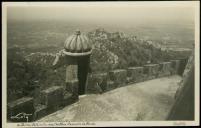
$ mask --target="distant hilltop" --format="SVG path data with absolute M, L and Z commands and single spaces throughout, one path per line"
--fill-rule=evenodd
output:
M 183 58 L 188 55 L 189 55 L 191 50 L 187 50 L 183 49 L 184 50 L 173 49 L 166 47 L 167 43 L 165 45 L 161 42 L 157 42 L 155 41 L 142 39 L 134 35 L 124 34 L 126 33 L 118 31 L 116 32 L 109 32 L 102 28 L 98 28 L 85 34 L 89 37 L 93 44 L 91 59 L 91 66 L 94 72 L 120 68 L 125 68 L 131 66 L 139 66 L 143 65 L 147 63 L 156 63 L 172 59 L 178 58 Z M 36 48 L 37 47 L 30 48 L 24 47 L 20 47 L 20 45 L 16 45 L 15 48 L 11 48 L 9 51 L 13 51 L 13 52 L 17 49 L 19 49 L 15 52 L 23 55 L 27 61 L 31 61 L 35 64 L 40 64 L 46 67 L 50 67 L 53 61 L 56 56 L 56 54 L 59 50 L 63 49 L 63 46 L 58 46 L 58 47 L 50 45 L 46 47 L 42 47 Z M 173 53 L 177 51 L 179 53 Z
M 179 52 L 170 50 L 163 50 L 159 47 L 155 45 L 155 41 L 143 40 L 136 36 L 132 36 L 121 32 L 109 32 L 102 29 L 97 29 L 88 33 L 87 34 L 92 41 L 93 45 L 90 61 L 91 73 L 102 73 L 113 70 L 120 69 L 126 69 L 130 67 L 139 67 L 148 64 L 157 64 L 163 62 L 168 62 L 171 60 L 186 58 L 190 55 L 190 52 L 183 51 Z M 28 85 L 34 85 L 37 81 L 37 85 L 41 85 L 43 87 L 54 85 L 61 85 L 62 81 L 64 81 L 65 68 L 64 66 L 58 69 L 58 71 L 56 74 L 51 68 L 51 67 L 56 55 L 56 53 L 63 49 L 63 44 L 65 39 L 63 39 L 62 45 L 56 46 L 55 43 L 52 47 L 51 42 L 47 42 L 43 45 L 33 45 L 36 47 L 26 47 L 26 45 L 14 45 L 13 47 L 9 47 L 7 51 L 8 77 L 8 81 L 10 88 L 14 87 L 13 91 L 20 86 L 30 87 Z M 31 91 L 33 89 L 30 86 Z M 29 42 L 25 42 L 28 44 Z M 12 93 L 12 91 L 8 94 Z

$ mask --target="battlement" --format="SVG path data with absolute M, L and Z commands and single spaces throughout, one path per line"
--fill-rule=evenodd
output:
M 102 73 L 93 73 L 89 74 L 87 82 L 86 93 L 89 94 L 93 93 L 98 94 L 100 94 L 117 88 L 127 86 L 128 84 L 141 82 L 161 77 L 166 77 L 171 75 L 180 74 L 180 76 L 183 72 L 188 59 L 183 59 L 181 60 L 172 60 L 169 62 L 164 62 L 157 64 L 148 64 L 141 67 L 130 67 L 126 69 L 118 69 Z M 63 86 L 56 85 L 46 89 L 40 91 L 40 95 L 39 98 L 40 104 L 34 105 L 35 101 L 32 97 L 24 97 L 15 101 L 8 103 L 7 108 L 8 112 L 7 116 L 9 120 L 16 122 L 25 122 L 25 120 L 16 120 L 11 119 L 12 115 L 16 115 L 21 112 L 27 113 L 32 115 L 29 121 L 32 121 L 40 119 L 40 118 L 58 110 L 77 101 L 78 100 L 76 96 L 75 97 L 76 93 L 78 96 L 77 88 L 77 84 L 75 84 L 74 89 L 73 87 L 72 92 L 67 91 Z M 72 83 L 73 85 L 73 80 Z

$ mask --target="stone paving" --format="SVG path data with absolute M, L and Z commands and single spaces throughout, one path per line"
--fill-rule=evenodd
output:
M 42 118 L 37 122 L 51 122 L 74 121 L 128 121 L 143 120 L 145 121 L 150 120 L 154 121 L 159 120 L 165 120 L 174 102 L 174 95 L 178 87 L 178 83 L 181 81 L 181 77 L 177 75 L 173 75 L 175 76 L 164 77 L 143 82 L 129 85 L 124 87 L 118 88 L 102 94 L 93 94 L 87 95 L 83 97 L 80 97 L 79 101 L 60 110 Z

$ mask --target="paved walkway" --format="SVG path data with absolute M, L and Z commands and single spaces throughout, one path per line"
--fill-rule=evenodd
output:
M 174 100 L 174 95 L 178 87 L 178 83 L 181 79 L 180 76 L 175 75 L 175 76 L 160 78 L 139 83 L 126 86 L 98 95 L 93 94 L 83 97 L 77 102 L 45 117 L 44 117 L 38 121 L 48 122 L 57 121 L 98 121 L 120 121 L 149 120 L 165 120 L 173 104 Z

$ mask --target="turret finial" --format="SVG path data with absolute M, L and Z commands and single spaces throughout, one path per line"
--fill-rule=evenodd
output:
M 80 35 L 81 33 L 79 29 L 78 28 L 75 32 L 76 35 Z

